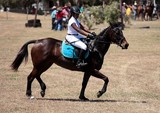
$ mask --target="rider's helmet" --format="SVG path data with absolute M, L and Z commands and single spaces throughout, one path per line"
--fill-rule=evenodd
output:
M 78 6 L 75 6 L 71 7 L 71 13 L 80 14 L 80 10 Z

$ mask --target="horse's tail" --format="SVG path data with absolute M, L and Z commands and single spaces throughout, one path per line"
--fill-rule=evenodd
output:
M 30 41 L 25 43 L 20 50 L 17 55 L 15 59 L 11 65 L 11 68 L 16 71 L 17 71 L 19 67 L 24 59 L 25 57 L 25 62 L 27 62 L 28 58 L 28 45 L 32 43 L 35 43 L 36 41 L 37 40 L 32 40 Z

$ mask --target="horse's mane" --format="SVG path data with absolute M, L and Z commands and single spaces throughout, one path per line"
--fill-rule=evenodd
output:
M 124 24 L 120 22 L 116 22 L 114 23 L 110 23 L 110 26 L 109 27 L 106 28 L 100 32 L 98 36 L 102 36 L 107 30 L 107 29 L 111 26 L 118 27 L 124 27 Z
M 108 27 L 106 28 L 100 32 L 98 36 L 102 36 L 106 31 L 107 28 L 108 30 Z

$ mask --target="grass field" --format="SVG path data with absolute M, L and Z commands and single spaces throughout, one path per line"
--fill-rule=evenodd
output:
M 42 78 L 46 84 L 47 88 L 46 95 L 43 99 L 39 93 L 41 88 L 36 80 L 32 84 L 32 92 L 35 97 L 32 101 L 25 96 L 27 77 L 32 69 L 32 64 L 30 56 L 27 65 L 23 63 L 20 67 L 18 72 L 15 72 L 10 69 L 10 65 L 16 56 L 19 50 L 26 41 L 48 37 L 57 38 L 63 40 L 66 34 L 66 30 L 62 31 L 51 31 L 51 21 L 50 16 L 38 16 L 41 20 L 42 24 L 42 28 L 25 28 L 25 25 L 27 16 L 23 14 L 8 13 L 8 21 L 6 18 L 6 13 L 0 13 L 0 91 L 0 113 L 160 113 L 160 20 L 152 21 L 132 21 L 132 25 L 127 27 L 123 32 L 130 45 L 128 50 L 123 50 L 115 45 L 112 45 L 105 57 L 105 60 L 102 68 L 100 71 L 104 74 L 109 77 L 110 82 L 109 83 L 108 90 L 101 98 L 97 98 L 96 94 L 101 88 L 104 82 L 93 77 L 90 78 L 86 91 L 86 96 L 91 100 L 87 102 L 79 101 L 78 97 L 80 92 L 83 73 L 70 71 L 54 65 L 42 75 Z M 95 26 L 93 31 L 97 33 L 109 25 L 104 24 Z M 148 29 L 143 29 L 140 27 L 145 27 L 147 26 L 151 27 Z M 28 18 L 33 19 L 34 15 L 29 15 Z M 32 46 L 31 44 L 29 47 L 29 51 Z

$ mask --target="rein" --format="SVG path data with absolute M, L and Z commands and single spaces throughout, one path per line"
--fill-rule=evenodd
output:
M 95 42 L 107 44 L 115 44 L 111 41 L 112 42 L 107 41 L 109 42 L 103 41 L 96 40 L 99 39 L 97 38 L 101 36 L 100 33 L 95 40 Z M 102 37 L 104 37 L 104 35 L 106 35 L 109 28 L 109 27 L 105 29 L 103 34 Z
M 117 39 L 118 35 L 115 33 L 117 28 L 118 30 L 119 28 L 120 27 L 116 27 L 113 29 L 110 27 L 107 28 L 106 27 L 105 31 L 102 36 L 104 37 L 107 36 L 107 32 L 108 32 L 109 28 L 110 28 L 110 32 L 109 30 L 110 33 L 108 35 L 110 35 L 110 37 L 114 39 L 116 42 L 110 41 L 111 42 L 99 41 L 97 39 L 97 42 L 108 44 L 115 44 L 120 45 L 122 41 L 124 38 L 124 37 L 119 40 Z
M 96 42 L 107 44 L 116 44 L 112 42 L 111 42 L 99 41 Z

